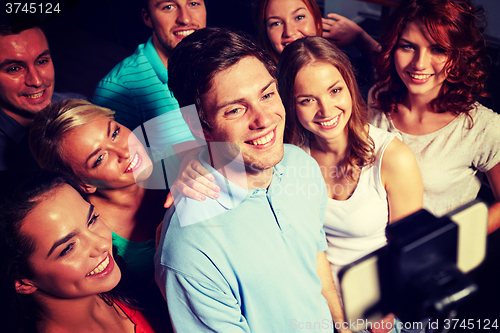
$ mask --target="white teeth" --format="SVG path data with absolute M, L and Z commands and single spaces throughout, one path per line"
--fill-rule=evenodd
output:
M 266 144 L 271 141 L 274 137 L 274 131 L 271 131 L 270 133 L 265 136 L 253 141 L 251 141 L 251 144 L 256 145 L 262 145 Z
M 29 98 L 35 99 L 41 97 L 43 94 L 43 90 L 42 92 L 34 94 L 29 95 L 25 95 Z
M 174 35 L 185 36 L 187 36 L 193 33 L 196 30 L 183 30 L 185 31 L 180 31 L 174 32 Z
M 127 167 L 126 172 L 130 171 L 132 169 L 137 165 L 139 158 L 139 157 L 138 153 L 136 153 L 128 168 Z
M 411 77 L 416 79 L 423 80 L 428 78 L 432 76 L 431 74 L 410 74 Z
M 90 276 L 101 273 L 104 269 L 106 269 L 110 262 L 110 256 L 108 255 L 105 260 L 92 271 L 86 275 L 89 276 Z
M 340 116 L 340 113 L 339 115 L 333 118 L 329 121 L 325 122 L 319 122 L 320 125 L 325 126 L 330 126 L 334 124 L 336 122 L 337 122 Z

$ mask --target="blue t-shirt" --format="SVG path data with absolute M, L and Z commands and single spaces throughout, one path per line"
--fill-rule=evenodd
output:
M 233 184 L 201 159 L 202 164 L 214 175 L 216 184 L 221 188 L 219 199 L 200 202 L 183 197 L 166 213 L 159 248 L 155 256 L 155 278 L 167 301 L 173 325 L 177 332 L 296 332 L 300 327 L 309 328 L 307 332 L 332 331 L 331 316 L 327 303 L 321 294 L 321 282 L 316 273 L 316 255 L 327 248 L 323 226 L 326 201 L 325 184 L 317 162 L 296 146 L 285 145 L 284 159 L 273 168 L 273 179 L 268 189 L 244 189 Z M 186 223 L 185 218 L 194 218 L 197 223 Z
M 154 152 L 158 149 L 163 149 L 170 145 L 194 139 L 180 112 L 178 103 L 169 89 L 167 84 L 168 80 L 168 72 L 161 60 L 150 38 L 146 44 L 140 44 L 134 54 L 126 58 L 112 69 L 99 83 L 94 94 L 93 102 L 98 105 L 103 106 L 115 111 L 115 118 L 117 122 L 127 127 L 132 131 L 144 123 L 148 122 L 146 133 L 149 145 Z

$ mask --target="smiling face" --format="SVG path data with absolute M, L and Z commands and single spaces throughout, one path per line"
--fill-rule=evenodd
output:
M 37 113 L 47 106 L 51 101 L 54 88 L 54 70 L 47 42 L 43 33 L 39 28 L 33 28 L 14 35 L 0 36 L 0 108 L 19 122 L 21 122 L 20 118 L 32 118 Z
M 68 185 L 64 185 L 46 193 L 40 198 L 41 202 L 31 211 L 23 221 L 20 232 L 35 241 L 35 249 L 30 258 L 33 274 L 33 279 L 23 279 L 23 283 L 33 285 L 29 292 L 35 292 L 50 298 L 73 298 L 89 296 L 109 291 L 117 285 L 121 277 L 121 273 L 112 256 L 112 238 L 111 231 L 98 216 L 91 205 L 82 198 L 78 192 Z
M 149 0 L 149 11 L 143 10 L 143 19 L 146 24 L 153 29 L 153 42 L 156 47 L 160 46 L 160 50 L 164 55 L 168 57 L 169 52 L 184 38 L 196 30 L 206 27 L 206 10 L 204 0 L 189 1 L 187 0 Z
M 97 116 L 93 121 L 78 127 L 65 134 L 61 143 L 62 154 L 64 159 L 68 162 L 74 172 L 88 184 L 97 188 L 108 189 L 116 189 L 126 187 L 148 178 L 152 171 L 152 163 L 141 143 L 129 129 L 104 116 Z
M 436 98 L 443 83 L 446 79 L 446 72 L 445 67 L 448 57 L 445 51 L 430 36 L 424 24 L 418 21 L 408 23 L 399 40 L 394 55 L 395 66 L 398 74 L 406 86 L 410 95 L 417 96 L 423 96 L 430 100 Z
M 261 171 L 271 168 L 283 158 L 283 136 L 285 120 L 285 111 L 277 90 L 276 80 L 269 73 L 263 64 L 256 58 L 251 55 L 242 59 L 232 66 L 216 74 L 211 83 L 212 88 L 201 97 L 201 106 L 207 115 L 207 119 L 212 129 L 205 132 L 206 141 L 234 143 L 241 151 L 247 171 Z M 230 159 L 235 158 L 235 152 L 227 151 L 220 153 Z
M 347 124 L 351 116 L 352 110 L 352 99 L 347 85 L 341 74 L 336 67 L 331 64 L 323 62 L 312 62 L 300 69 L 296 75 L 294 88 L 296 113 L 301 125 L 317 137 L 327 140 L 337 138 L 340 136 L 347 136 Z
M 280 55 L 286 45 L 296 40 L 303 37 L 316 35 L 316 28 L 313 15 L 302 0 L 270 0 L 267 6 L 265 16 L 267 32 L 268 37 L 275 51 Z

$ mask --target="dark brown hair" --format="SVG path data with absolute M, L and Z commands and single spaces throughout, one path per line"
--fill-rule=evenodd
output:
M 182 40 L 174 49 L 168 61 L 168 84 L 181 108 L 195 104 L 201 124 L 203 129 L 210 131 L 212 127 L 208 121 L 205 112 L 201 106 L 201 96 L 210 90 L 213 78 L 220 72 L 232 66 L 245 57 L 255 57 L 263 64 L 272 77 L 276 78 L 276 65 L 265 51 L 260 48 L 253 40 L 245 35 L 221 28 L 204 28 L 197 31 Z

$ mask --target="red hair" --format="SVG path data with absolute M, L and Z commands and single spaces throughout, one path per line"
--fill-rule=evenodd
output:
M 394 55 L 399 38 L 409 22 L 420 21 L 425 25 L 430 36 L 440 47 L 444 49 L 448 58 L 445 66 L 446 78 L 437 97 L 430 103 L 434 110 L 438 112 L 452 111 L 456 114 L 469 112 L 478 98 L 485 97 L 484 86 L 486 79 L 486 68 L 489 62 L 485 49 L 485 40 L 483 34 L 485 21 L 482 8 L 477 8 L 472 5 L 470 0 L 403 0 L 400 5 L 391 16 L 381 39 L 382 50 L 377 61 L 377 73 L 379 81 L 372 93 L 376 108 L 386 113 L 397 112 L 397 104 L 402 103 L 407 93 L 407 89 L 395 69 Z
M 277 63 L 280 56 L 273 47 L 267 33 L 266 18 L 266 12 L 268 4 L 271 0 L 260 0 L 257 7 L 256 18 L 258 30 L 258 37 L 259 43 L 264 50 L 270 54 Z M 308 10 L 313 16 L 316 29 L 316 36 L 322 36 L 323 29 L 322 28 L 322 15 L 320 10 L 315 0 L 301 0 L 306 6 Z

